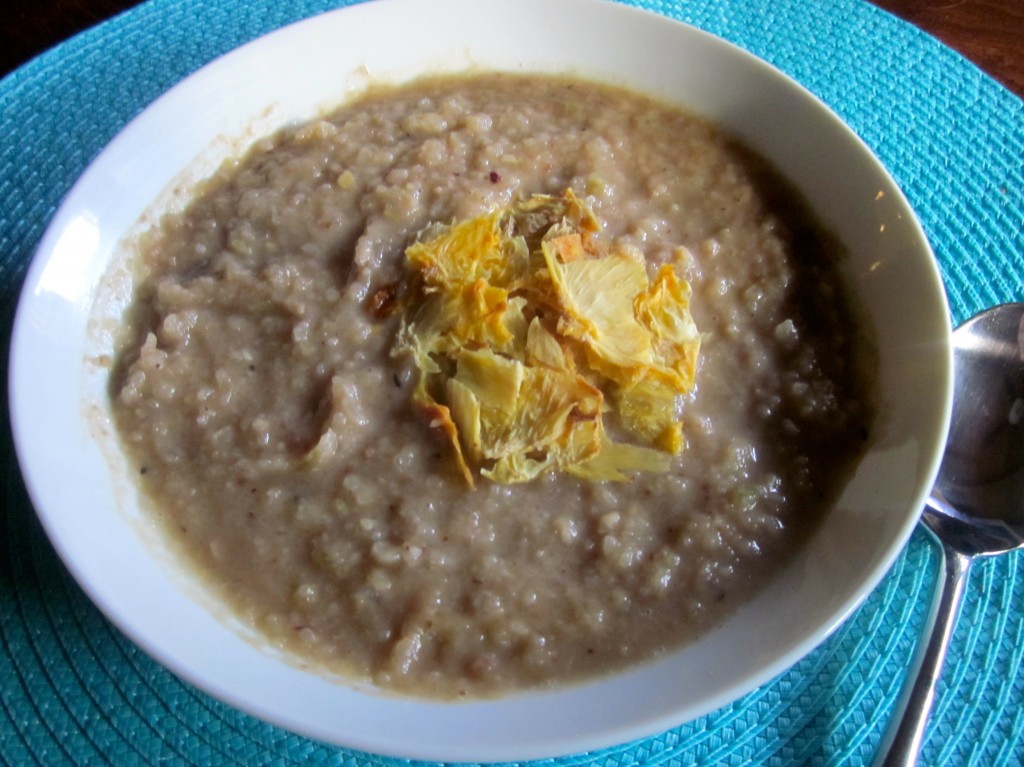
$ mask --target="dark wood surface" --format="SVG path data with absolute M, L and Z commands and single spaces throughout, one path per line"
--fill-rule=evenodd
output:
M 0 75 L 4 75 L 43 52 L 74 35 L 107 19 L 139 4 L 142 0 L 16 0 L 9 4 L 0 27 Z
M 1024 0 L 873 0 L 876 4 L 918 26 L 961 53 L 1018 95 L 1024 98 Z M 5 14 L 0 33 L 0 76 L 74 34 L 138 4 L 139 0 L 19 0 Z
M 880 7 L 920 27 L 963 55 L 1019 96 L 1024 97 L 1024 0 L 872 0 Z

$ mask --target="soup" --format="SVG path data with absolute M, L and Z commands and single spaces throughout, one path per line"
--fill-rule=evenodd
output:
M 874 362 L 869 334 L 840 275 L 842 250 L 815 221 L 806 204 L 767 164 L 709 122 L 640 94 L 567 77 L 480 74 L 429 79 L 374 91 L 324 117 L 262 139 L 203 183 L 190 204 L 140 240 L 134 268 L 138 279 L 110 382 L 115 421 L 149 505 L 186 561 L 236 614 L 300 663 L 407 694 L 439 698 L 478 697 L 585 679 L 657 657 L 714 626 L 780 568 L 828 510 L 866 447 L 874 417 Z M 426 227 L 475 219 L 539 195 L 560 196 L 570 191 L 601 225 L 593 238 L 605 250 L 639 255 L 652 278 L 667 265 L 692 288 L 689 309 L 701 340 L 694 387 L 675 400 L 682 449 L 667 452 L 665 470 L 627 472 L 626 481 L 597 480 L 544 470 L 527 481 L 494 482 L 471 467 L 468 483 L 447 442 L 412 404 L 422 371 L 395 344 L 406 318 L 395 296 L 410 279 L 406 251 Z

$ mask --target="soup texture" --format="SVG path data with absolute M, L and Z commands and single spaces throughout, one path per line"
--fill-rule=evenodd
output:
M 613 87 L 553 76 L 480 74 L 428 79 L 371 92 L 331 114 L 262 139 L 202 183 L 190 204 L 141 238 L 133 262 L 136 284 L 110 381 L 115 423 L 148 504 L 182 555 L 238 617 L 302 664 L 402 693 L 440 698 L 489 696 L 594 677 L 655 657 L 715 626 L 786 562 L 836 498 L 866 445 L 874 415 L 871 343 L 840 274 L 842 253 L 783 179 L 717 127 L 672 106 Z M 628 472 L 624 482 L 546 471 L 527 481 L 504 483 L 460 471 L 450 444 L 412 403 L 421 372 L 407 354 L 394 352 L 403 319 L 401 288 L 409 278 L 406 250 L 425 226 L 469 220 L 541 194 L 559 196 L 568 190 L 594 214 L 598 247 L 640 256 L 652 278 L 666 264 L 691 285 L 690 310 L 701 340 L 694 387 L 675 402 L 683 442 L 663 471 Z

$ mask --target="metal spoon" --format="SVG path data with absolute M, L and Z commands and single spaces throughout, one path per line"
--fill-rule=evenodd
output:
M 952 422 L 938 478 L 921 518 L 941 548 L 943 577 L 936 588 L 926 634 L 904 688 L 900 704 L 875 762 L 875 767 L 915 764 L 924 737 L 938 679 L 954 627 L 970 565 L 975 557 L 999 554 L 1024 547 L 1024 303 L 1000 305 L 978 314 L 957 328 L 953 335 L 954 357 L 954 393 Z

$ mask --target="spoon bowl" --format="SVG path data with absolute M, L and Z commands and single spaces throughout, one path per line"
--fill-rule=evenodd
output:
M 971 562 L 977 557 L 997 555 L 1024 547 L 1024 303 L 1011 303 L 990 308 L 960 325 L 953 334 L 954 366 L 954 393 L 951 425 L 937 481 L 920 519 L 941 548 L 943 577 L 936 589 L 926 635 L 894 719 L 876 761 L 876 767 L 890 767 L 915 765 L 925 733 L 936 687 L 953 630 Z
M 1024 534 L 1024 304 L 1007 304 L 982 313 L 970 319 L 956 330 L 953 342 L 955 362 L 954 409 L 942 465 L 933 496 L 942 508 L 950 507 L 974 519 L 992 519 L 1015 525 L 1018 535 Z

